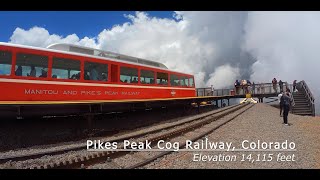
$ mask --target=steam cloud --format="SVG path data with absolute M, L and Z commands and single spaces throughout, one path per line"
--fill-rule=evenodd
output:
M 81 39 L 75 33 L 64 37 L 49 33 L 46 29 L 36 26 L 28 30 L 16 28 L 10 39 L 11 43 L 45 47 L 53 43 L 61 42 L 87 46 L 116 52 L 157 61 L 164 63 L 172 70 L 194 74 L 197 88 L 213 85 L 216 89 L 231 87 L 236 79 L 249 79 L 255 82 L 270 82 L 274 78 L 291 83 L 294 79 L 306 81 L 319 103 L 320 98 L 320 82 L 318 78 L 318 70 L 320 66 L 320 54 L 318 48 L 320 44 L 320 12 L 175 12 L 172 19 L 151 17 L 143 12 L 136 12 L 136 15 L 124 15 L 129 19 L 125 24 L 117 25 L 110 29 L 104 29 L 94 38 L 85 37 Z M 316 109 L 320 107 L 318 103 Z

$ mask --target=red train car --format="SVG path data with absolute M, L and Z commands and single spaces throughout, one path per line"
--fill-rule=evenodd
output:
M 195 87 L 193 75 L 168 70 L 166 66 L 160 63 L 106 51 L 66 44 L 55 44 L 45 48 L 40 48 L 4 43 L 0 43 L 0 104 L 29 103 L 38 102 L 45 103 L 63 102 L 67 103 L 82 102 L 98 102 L 119 101 L 161 99 L 183 98 L 188 97 L 195 97 Z

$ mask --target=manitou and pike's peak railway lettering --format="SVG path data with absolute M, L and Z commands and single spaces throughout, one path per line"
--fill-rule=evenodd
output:
M 96 96 L 105 95 L 109 96 L 122 95 L 136 96 L 140 95 L 140 92 L 136 91 L 119 91 L 121 92 L 115 91 L 103 91 L 105 92 L 99 91 L 86 91 L 70 90 L 66 90 L 60 91 L 56 90 L 44 89 L 43 90 L 39 89 L 25 89 L 24 91 L 25 95 L 83 95 Z

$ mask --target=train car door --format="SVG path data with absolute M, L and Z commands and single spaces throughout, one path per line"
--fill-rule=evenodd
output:
M 112 63 L 111 68 L 111 82 L 118 82 L 119 77 L 118 72 L 118 65 L 113 65 Z

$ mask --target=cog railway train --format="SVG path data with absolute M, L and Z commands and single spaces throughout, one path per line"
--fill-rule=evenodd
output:
M 196 93 L 194 79 L 193 75 L 173 71 L 169 70 L 164 64 L 111 52 L 90 48 L 67 44 L 55 44 L 51 45 L 46 48 L 39 48 L 21 45 L 17 45 L 8 43 L 0 43 L 0 105 L 6 104 L 61 103 L 100 102 L 110 102 L 134 100 L 167 99 L 178 98 L 195 97 Z

